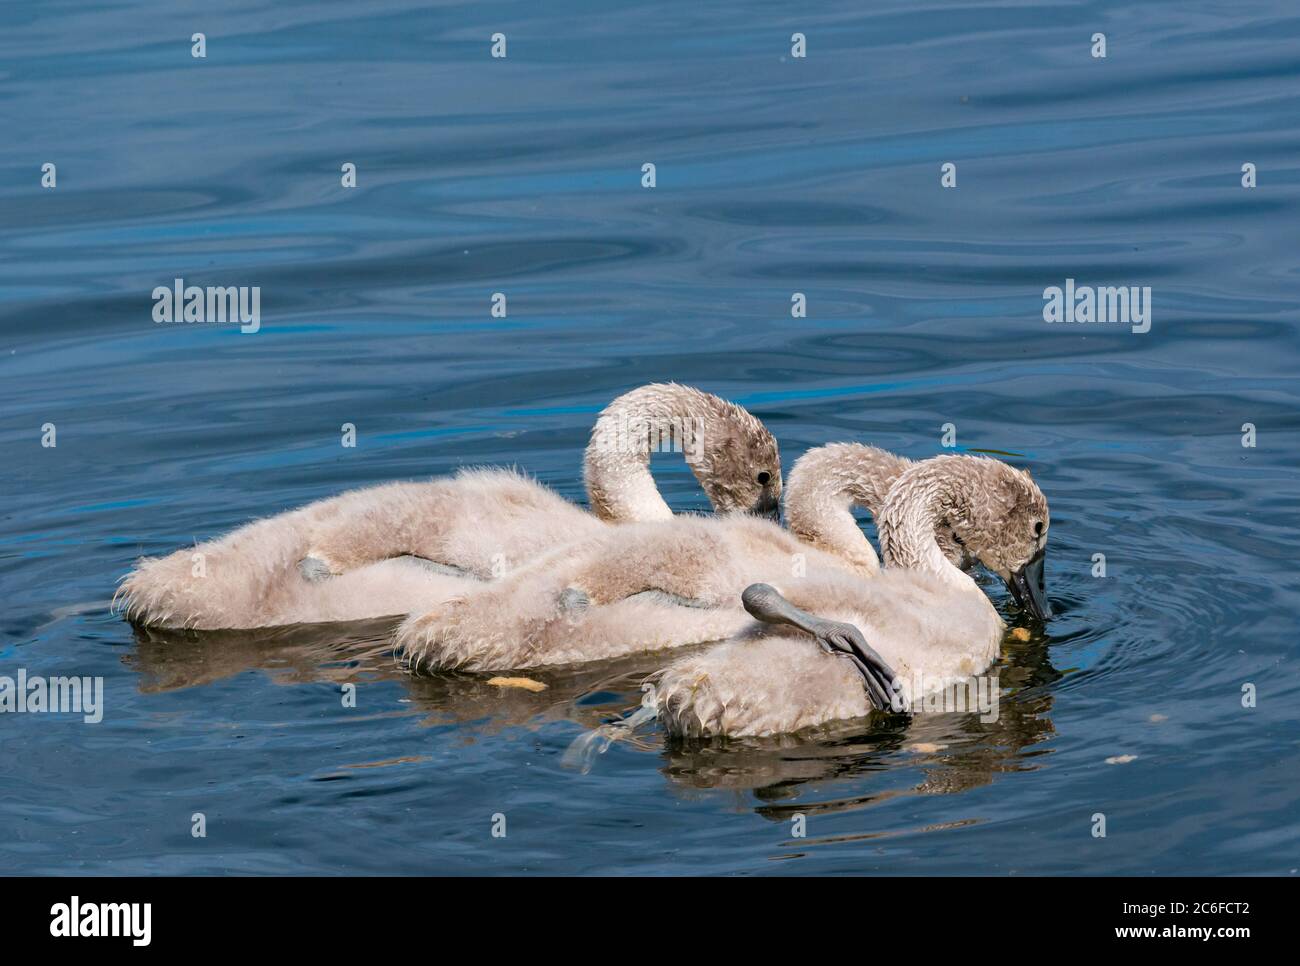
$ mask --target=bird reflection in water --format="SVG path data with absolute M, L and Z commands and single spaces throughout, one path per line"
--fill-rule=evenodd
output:
M 796 811 L 808 815 L 859 809 L 904 795 L 950 794 L 990 783 L 998 773 L 1034 769 L 1052 732 L 1050 684 L 1062 676 L 1050 663 L 1046 637 L 1022 641 L 1007 637 L 1000 662 L 987 673 L 998 675 L 1003 690 L 997 720 L 983 721 L 978 712 L 875 716 L 812 731 L 772 737 L 666 741 L 655 726 L 630 734 L 618 744 L 660 757 L 662 774 L 678 792 L 690 796 L 718 790 L 740 791 L 757 799 L 756 812 L 776 822 L 788 821 Z M 430 725 L 462 725 L 479 736 L 567 721 L 587 732 L 622 718 L 642 701 L 641 684 L 666 662 L 663 654 L 518 672 L 546 686 L 540 691 L 490 685 L 488 674 L 410 674 L 399 664 L 389 639 L 396 620 L 386 619 L 353 624 L 314 625 L 242 631 L 184 631 L 135 628 L 136 649 L 126 662 L 140 675 L 139 690 L 154 693 L 203 686 L 256 668 L 280 685 L 398 681 L 407 692 L 406 711 Z M 845 782 L 877 790 L 824 801 L 787 804 L 806 783 Z M 921 768 L 922 780 L 916 783 L 913 766 Z

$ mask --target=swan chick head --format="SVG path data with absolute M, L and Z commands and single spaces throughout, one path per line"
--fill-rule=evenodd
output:
M 685 448 L 687 461 L 716 511 L 721 514 L 747 513 L 773 517 L 778 515 L 782 490 L 782 476 L 779 449 L 776 439 L 759 420 L 742 407 L 712 395 L 699 393 L 700 403 L 693 444 Z
M 584 474 L 593 510 L 602 519 L 635 522 L 668 518 L 672 513 L 656 489 L 648 468 L 652 453 L 681 452 L 717 513 L 755 513 L 776 517 L 783 485 L 777 441 L 761 422 L 741 406 L 689 386 L 672 383 L 654 383 L 639 387 L 616 398 L 598 415 L 584 462 Z
M 1027 472 L 995 459 L 964 456 L 938 457 L 935 462 L 954 461 L 951 465 L 962 483 L 945 514 L 946 525 L 951 527 L 953 538 L 963 549 L 1004 581 L 1018 604 L 1039 619 L 1051 617 L 1051 611 L 1046 599 L 1043 569 L 1050 519 L 1049 507 L 1045 496 Z

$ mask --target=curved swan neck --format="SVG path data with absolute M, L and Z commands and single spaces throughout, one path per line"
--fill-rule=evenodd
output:
M 791 470 L 786 487 L 785 515 L 789 530 L 802 540 L 847 560 L 860 570 L 872 575 L 879 570 L 879 559 L 851 513 L 854 506 L 867 508 L 877 519 L 891 485 L 912 462 L 877 448 L 860 444 L 838 443 L 814 448 L 803 455 Z
M 705 470 L 704 438 L 714 420 L 730 418 L 729 408 L 740 410 L 721 399 L 688 387 L 670 383 L 645 385 L 616 398 L 598 415 L 584 461 L 584 477 L 592 510 L 601 519 L 618 522 L 638 522 L 668 519 L 673 513 L 659 493 L 648 466 L 653 452 L 681 452 L 698 479 Z
M 969 498 L 968 487 L 963 485 L 961 456 L 941 456 L 914 464 L 899 476 L 889 491 L 877 522 L 886 567 L 926 571 L 955 586 L 978 591 L 978 587 L 972 579 L 949 561 L 935 539 L 936 526 L 941 519 L 960 519 L 966 515 Z

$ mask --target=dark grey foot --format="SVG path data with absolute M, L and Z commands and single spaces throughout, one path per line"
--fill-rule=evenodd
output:
M 318 558 L 308 556 L 300 560 L 298 565 L 302 578 L 309 582 L 318 582 L 334 576 L 326 563 Z
M 757 583 L 747 587 L 741 597 L 745 609 L 758 620 L 792 626 L 812 635 L 828 652 L 842 656 L 851 661 L 862 677 L 865 689 L 873 707 L 879 710 L 906 710 L 906 704 L 895 673 L 869 645 L 859 629 L 851 624 L 819 618 L 796 607 L 769 585 Z
M 706 601 L 695 598 L 689 598 L 658 589 L 649 589 L 629 596 L 627 600 L 639 599 L 677 606 L 702 609 L 708 609 L 714 606 Z
M 396 558 L 419 566 L 433 573 L 463 578 L 474 576 L 469 572 L 456 566 L 440 563 L 426 558 L 411 554 L 407 554 Z
M 580 615 L 588 609 L 590 602 L 588 595 L 584 592 L 576 588 L 568 588 L 558 595 L 557 602 L 561 611 L 574 616 Z

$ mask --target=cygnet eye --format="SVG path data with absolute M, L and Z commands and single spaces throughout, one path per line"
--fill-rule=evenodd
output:
M 1036 538 L 1041 536 L 1043 532 L 1044 528 L 1044 523 L 1041 521 L 1036 521 L 1034 524 L 1034 534 Z
M 764 471 L 757 474 L 757 481 L 759 485 L 765 486 L 771 481 L 771 476 L 768 472 Z

